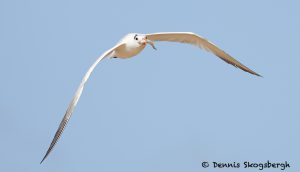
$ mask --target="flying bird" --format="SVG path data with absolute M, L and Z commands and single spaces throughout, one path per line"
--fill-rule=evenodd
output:
M 190 44 L 206 50 L 214 54 L 226 62 L 249 73 L 257 76 L 261 76 L 238 61 L 209 41 L 202 37 L 196 34 L 189 32 L 160 32 L 162 33 L 142 34 L 136 33 L 132 33 L 128 34 L 121 39 L 117 44 L 110 49 L 104 52 L 92 65 L 84 76 L 75 94 L 70 103 L 60 124 L 50 145 L 45 155 L 40 163 L 42 163 L 48 156 L 53 149 L 65 128 L 80 97 L 82 93 L 84 86 L 97 64 L 103 59 L 107 57 L 112 58 L 120 58 L 124 59 L 132 57 L 140 53 L 144 49 L 147 44 L 151 45 L 153 49 L 157 50 L 153 42 L 160 41 L 164 41 L 184 43 Z

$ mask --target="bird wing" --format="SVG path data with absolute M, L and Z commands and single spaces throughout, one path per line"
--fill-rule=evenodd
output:
M 262 76 L 257 73 L 253 71 L 241 63 L 219 48 L 215 45 L 204 38 L 196 34 L 189 32 L 160 32 L 162 33 L 158 33 L 146 34 L 147 38 L 152 41 L 166 41 L 175 42 L 186 43 L 194 45 L 198 47 L 206 50 L 213 53 L 220 58 L 226 62 L 230 64 L 254 75 L 260 76 Z
M 56 144 L 61 135 L 65 128 L 68 122 L 77 103 L 82 93 L 84 86 L 97 64 L 103 59 L 109 55 L 116 49 L 124 45 L 125 44 L 121 43 L 119 44 L 118 44 L 112 48 L 103 53 L 92 65 L 84 76 L 75 94 L 70 103 L 62 120 L 59 126 L 51 143 L 45 155 L 40 163 L 41 163 L 45 160 L 52 150 Z

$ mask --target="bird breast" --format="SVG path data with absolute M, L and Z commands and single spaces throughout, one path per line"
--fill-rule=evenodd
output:
M 126 46 L 122 46 L 116 49 L 114 53 L 116 57 L 121 58 L 129 58 L 134 56 L 140 53 L 145 47 L 145 45 L 143 45 L 136 47 L 128 46 L 124 45 Z

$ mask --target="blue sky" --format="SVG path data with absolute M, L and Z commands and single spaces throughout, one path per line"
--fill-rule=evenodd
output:
M 299 78 L 299 46 L 300 14 L 298 1 L 240 1 L 236 0 L 222 1 L 186 1 L 182 2 L 164 1 L 74 1 L 0 0 L 0 56 L 1 60 L 0 69 L 1 82 L 0 87 L 0 132 L 1 136 L 0 151 L 0 171 L 107 171 L 149 172 L 158 171 L 188 171 L 192 172 L 217 170 L 212 168 L 202 169 L 201 161 L 232 162 L 265 162 L 269 160 L 275 162 L 288 161 L 291 165 L 290 171 L 299 171 L 299 110 L 300 85 Z M 98 65 L 87 84 L 76 109 L 62 137 L 52 153 L 42 165 L 39 164 L 78 85 L 86 71 L 101 53 L 110 48 L 126 34 L 130 32 L 149 33 L 163 31 L 187 31 L 194 32 L 208 39 L 265 78 L 256 77 L 230 66 L 209 53 L 189 45 L 162 42 L 155 44 L 159 51 L 154 51 L 149 47 L 136 57 L 127 60 L 113 59 L 104 60 Z M 233 169 L 217 169 L 221 171 L 230 171 Z M 245 169 L 234 169 L 241 172 Z

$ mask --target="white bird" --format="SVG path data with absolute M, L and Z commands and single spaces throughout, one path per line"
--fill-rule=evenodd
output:
M 45 155 L 40 163 L 41 163 L 45 160 L 56 144 L 66 126 L 79 99 L 82 93 L 85 84 L 96 66 L 100 61 L 106 57 L 122 58 L 124 59 L 132 57 L 138 54 L 145 48 L 146 44 L 150 44 L 155 50 L 154 41 L 165 41 L 185 43 L 191 44 L 211 52 L 226 62 L 230 64 L 254 75 L 261 76 L 241 63 L 219 48 L 215 45 L 204 38 L 196 34 L 189 32 L 160 32 L 162 33 L 144 34 L 132 33 L 128 34 L 124 37 L 113 47 L 102 54 L 92 65 L 88 70 L 81 82 L 73 98 L 68 107 L 64 116 L 48 149 Z

